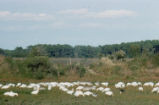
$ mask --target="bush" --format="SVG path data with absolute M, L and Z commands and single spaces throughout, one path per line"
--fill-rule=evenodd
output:
M 23 66 L 19 66 L 19 69 L 21 69 L 21 74 L 22 74 L 28 77 L 38 79 L 42 79 L 46 77 L 57 77 L 57 78 L 63 75 L 65 75 L 65 72 L 67 68 L 65 68 L 65 66 L 58 64 L 54 65 L 56 64 L 53 65 L 49 60 L 48 57 L 40 56 L 36 56 L 34 57 L 29 57 L 25 59 L 22 65 Z
M 153 65 L 157 67 L 158 65 L 159 67 L 159 54 L 157 54 L 152 57 L 152 61 Z
M 28 73 L 30 76 L 30 73 L 32 77 L 38 79 L 43 79 L 45 75 L 48 75 L 46 74 L 50 73 L 50 65 L 49 61 L 47 57 L 43 57 L 37 56 L 35 57 L 29 57 L 25 60 L 24 61 L 24 65 L 26 70 L 25 73 Z
M 49 61 L 47 57 L 28 57 L 24 62 L 26 66 L 28 69 L 29 70 L 32 72 L 37 72 L 35 71 L 39 70 L 43 72 L 47 72 L 49 68 L 50 64 L 49 66 Z
M 68 71 L 67 67 L 63 65 L 59 64 L 58 64 L 54 67 L 55 68 L 51 70 L 53 75 L 54 75 L 58 78 L 61 76 L 65 75 L 65 72 Z
M 5 57 L 5 60 L 4 60 L 6 64 L 8 64 L 9 69 L 12 71 L 19 69 L 17 68 L 18 64 L 18 61 L 15 60 L 11 57 Z
M 6 63 L 8 63 L 10 68 L 13 68 L 14 63 L 12 58 L 10 57 L 6 57 L 5 60 Z
M 114 54 L 117 60 L 121 60 L 125 58 L 126 54 L 123 50 L 118 50 L 120 51 L 115 52 L 115 54 Z
M 106 65 L 113 66 L 114 64 L 111 59 L 110 59 L 107 57 L 102 57 L 100 61 L 104 64 Z
M 61 76 L 64 76 L 66 73 L 66 71 L 69 76 L 72 69 L 73 71 L 74 69 L 75 73 L 76 73 L 81 77 L 85 76 L 86 70 L 83 65 L 77 65 L 73 64 L 71 65 L 55 64 L 51 63 L 48 57 L 42 56 L 31 56 L 33 57 L 29 57 L 22 59 L 14 59 L 10 57 L 8 57 L 7 56 L 6 61 L 9 65 L 10 66 L 10 70 L 12 70 L 14 68 L 13 74 L 17 75 L 28 78 L 41 79 L 48 77 L 50 78 L 51 77 L 56 77 L 57 79 Z
M 148 57 L 143 56 L 141 57 L 137 57 L 132 60 L 128 62 L 128 66 L 130 69 L 131 70 L 138 70 L 144 68 L 148 68 L 149 67 L 148 62 L 149 60 L 150 62 L 150 58 Z
M 84 77 L 85 73 L 86 73 L 86 69 L 81 65 L 79 67 L 78 65 L 76 69 L 78 74 L 79 74 L 80 78 L 83 77 Z

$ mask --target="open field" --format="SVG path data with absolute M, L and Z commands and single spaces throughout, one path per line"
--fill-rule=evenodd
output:
M 114 84 L 110 84 L 109 86 L 102 86 L 104 85 L 95 86 L 98 88 L 95 90 L 90 91 L 97 95 L 96 97 L 90 96 L 76 96 L 68 94 L 59 88 L 58 86 L 54 87 L 50 90 L 49 91 L 47 86 L 45 86 L 45 90 L 40 90 L 38 94 L 37 95 L 33 95 L 30 93 L 34 90 L 32 89 L 23 88 L 17 87 L 12 87 L 8 89 L 0 89 L 0 105 L 158 105 L 159 101 L 159 94 L 155 93 L 152 93 L 152 88 L 154 87 L 148 86 L 143 86 L 144 90 L 143 91 L 139 91 L 138 88 L 139 86 L 134 87 L 132 86 L 127 86 L 126 85 L 125 90 L 126 91 L 121 94 L 119 93 L 119 89 L 115 88 Z M 104 93 L 105 92 L 97 91 L 97 90 L 99 87 L 110 88 L 113 93 L 113 96 L 109 96 Z M 18 96 L 12 97 L 2 95 L 7 91 L 13 91 L 18 93 Z M 71 89 L 73 88 L 77 90 L 78 86 L 84 86 L 82 87 L 86 88 L 94 86 L 92 85 L 77 85 L 77 86 L 71 87 L 68 88 Z

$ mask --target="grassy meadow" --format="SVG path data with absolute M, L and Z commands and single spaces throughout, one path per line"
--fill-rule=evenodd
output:
M 5 92 L 4 90 L 0 90 L 0 105 L 158 105 L 159 100 L 158 96 L 159 98 L 158 94 L 155 94 L 151 93 L 151 89 L 149 88 L 144 88 L 146 89 L 142 92 L 137 91 L 137 89 L 135 88 L 130 87 L 126 89 L 125 93 L 121 94 L 119 94 L 119 90 L 112 87 L 114 94 L 114 96 L 110 97 L 111 96 L 107 96 L 100 92 L 96 92 L 96 94 L 99 96 L 95 97 L 89 96 L 81 97 L 77 97 L 69 95 L 61 91 L 57 88 L 55 88 L 50 91 L 46 90 L 40 91 L 41 92 L 37 95 L 32 95 L 30 94 L 31 90 L 27 89 L 17 89 L 13 88 L 9 90 L 20 93 L 18 97 L 11 98 L 6 96 L 1 95 Z

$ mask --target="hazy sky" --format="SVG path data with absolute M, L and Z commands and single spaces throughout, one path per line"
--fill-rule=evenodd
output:
M 11 49 L 15 48 L 16 46 L 20 46 L 25 47 L 29 45 L 40 44 L 56 44 L 87 45 L 91 45 L 95 46 L 100 45 L 116 43 L 152 39 L 159 39 L 159 0 L 0 0 L 0 48 Z

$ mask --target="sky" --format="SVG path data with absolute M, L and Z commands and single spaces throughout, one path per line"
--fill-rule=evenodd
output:
M 124 42 L 128 42 L 144 40 L 159 40 L 159 12 L 158 14 L 159 6 L 159 0 L 0 0 L 0 48 L 9 49 L 13 49 L 16 47 L 21 46 L 25 48 L 29 45 L 42 44 L 69 44 L 73 46 L 78 45 L 90 45 L 95 46 L 109 44 L 114 44 Z

